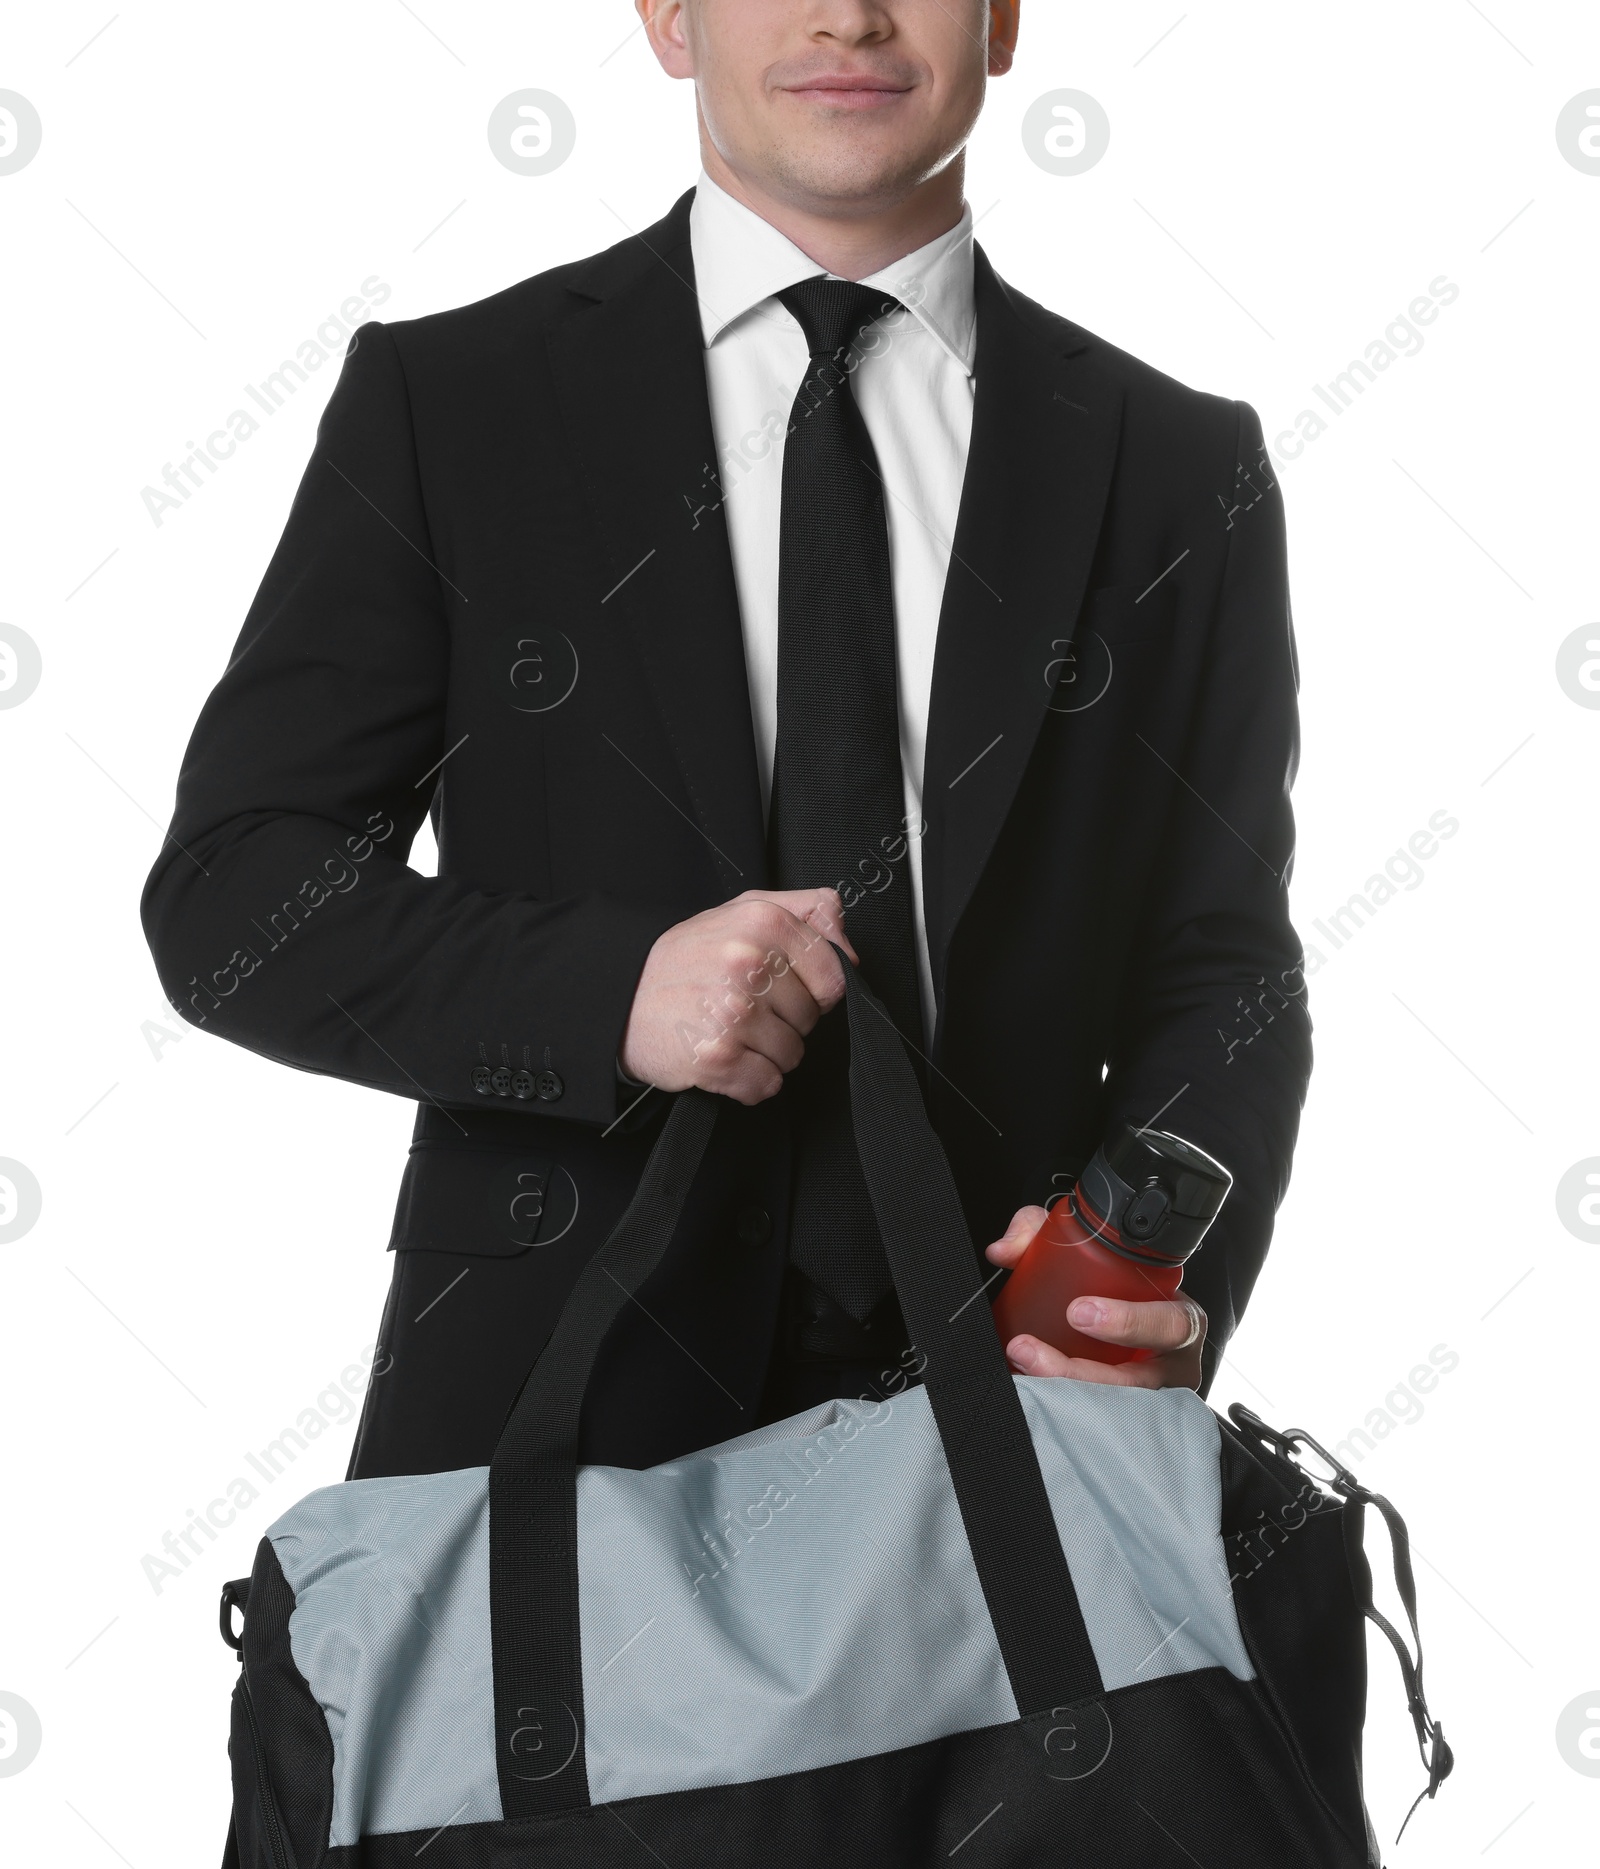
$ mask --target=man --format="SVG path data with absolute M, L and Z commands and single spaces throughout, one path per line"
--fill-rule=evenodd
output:
M 848 1135 L 840 948 L 861 967 L 909 1045 L 975 1236 L 1006 1267 L 1112 1125 L 1161 1123 L 1223 1160 L 1236 1182 L 1178 1301 L 1074 1312 L 1080 1329 L 1151 1353 L 1120 1366 L 1076 1361 L 1026 1337 L 1007 1347 L 1027 1373 L 1200 1386 L 1248 1299 L 1286 1181 L 1310 1059 L 1299 946 L 1286 915 L 1297 688 L 1280 505 L 1251 408 L 1184 388 L 1004 286 L 971 238 L 962 157 L 989 79 L 1011 64 L 1016 0 L 638 0 L 661 65 L 695 84 L 705 175 L 662 221 L 602 253 L 463 309 L 357 334 L 277 553 L 184 761 L 172 834 L 146 890 L 145 921 L 167 992 L 189 1019 L 272 1056 L 421 1101 L 391 1241 L 397 1259 L 381 1333 L 389 1372 L 372 1388 L 350 1471 L 358 1477 L 481 1465 L 572 1284 L 629 1199 L 670 1094 L 695 1084 L 726 1099 L 687 1217 L 664 1263 L 611 1334 L 584 1408 L 585 1459 L 644 1466 L 914 1368 Z M 408 869 L 404 855 L 430 808 L 441 854 L 435 879 Z

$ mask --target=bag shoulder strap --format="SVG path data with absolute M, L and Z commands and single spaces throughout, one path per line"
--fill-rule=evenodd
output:
M 1237 1427 L 1269 1445 L 1303 1472 L 1329 1486 L 1343 1500 L 1342 1535 L 1353 1595 L 1360 1612 L 1385 1635 L 1397 1657 L 1427 1782 L 1402 1823 L 1396 1843 L 1424 1798 L 1432 1799 L 1454 1765 L 1453 1752 L 1428 1707 L 1423 1686 L 1423 1657 L 1408 1529 L 1398 1510 L 1383 1496 L 1362 1485 L 1352 1472 L 1303 1429 L 1274 1430 L 1244 1404 L 1234 1403 L 1227 1412 Z M 1395 1585 L 1410 1626 L 1415 1660 L 1402 1634 L 1374 1603 L 1372 1571 L 1364 1550 L 1364 1514 L 1369 1505 L 1379 1512 L 1390 1535 Z M 1306 1448 L 1331 1469 L 1328 1476 L 1311 1474 L 1299 1452 Z

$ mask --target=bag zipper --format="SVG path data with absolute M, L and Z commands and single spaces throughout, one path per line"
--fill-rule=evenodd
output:
M 282 1824 L 268 1772 L 260 1731 L 246 1674 L 241 1669 L 240 1688 L 249 1728 L 263 1822 L 274 1869 L 294 1869 L 284 1841 Z

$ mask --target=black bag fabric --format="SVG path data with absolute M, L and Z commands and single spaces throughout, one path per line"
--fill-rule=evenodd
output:
M 759 1648 L 766 1634 L 714 1605 L 636 1678 L 691 1706 L 703 1679 L 708 1728 L 738 1734 L 743 1766 L 650 1774 L 650 1750 L 683 1745 L 669 1721 L 630 1725 L 610 1668 L 584 1640 L 598 1566 L 630 1562 L 629 1485 L 671 1502 L 673 1485 L 703 1485 L 711 1452 L 637 1476 L 576 1466 L 577 1424 L 588 1376 L 610 1323 L 666 1250 L 716 1119 L 717 1100 L 694 1091 L 677 1098 L 631 1206 L 584 1274 L 522 1390 L 488 1470 L 324 1489 L 284 1516 L 262 1541 L 251 1578 L 225 1587 L 222 1631 L 242 1659 L 230 1733 L 235 1815 L 224 1865 L 266 1869 L 512 1869 L 548 1865 L 830 1864 L 830 1869 L 916 1869 L 955 1856 L 996 1869 L 1063 1863 L 1134 1869 L 1228 1864 L 1229 1869 L 1378 1869 L 1382 1859 L 1361 1795 L 1366 1617 L 1395 1645 L 1432 1796 L 1452 1761 L 1423 1695 L 1409 1550 L 1400 1517 L 1301 1431 L 1277 1432 L 1239 1405 L 1221 1422 L 1191 1395 L 1180 1406 L 1215 1439 L 1208 1548 L 1227 1569 L 1226 1611 L 1241 1642 L 1232 1665 L 1208 1665 L 1203 1651 L 1153 1680 L 1112 1665 L 1102 1581 L 1066 1555 L 1083 1547 L 1065 1509 L 1060 1452 L 1048 1456 L 1039 1421 L 1087 1386 L 1013 1377 L 975 1284 L 976 1261 L 947 1164 L 888 1016 L 847 966 L 851 1104 L 858 1148 L 910 1336 L 923 1360 L 923 1388 L 903 1400 L 895 1431 L 934 1448 L 933 1476 L 908 1506 L 943 1568 L 905 1577 L 907 1627 L 935 1627 L 917 1598 L 966 1592 L 984 1625 L 974 1688 L 955 1680 L 973 1651 L 935 1640 L 894 1660 L 913 1690 L 861 1728 L 888 1736 L 835 1757 L 799 1707 L 774 1724 L 738 1706 L 738 1647 Z M 830 1602 L 810 1567 L 771 1565 L 766 1602 L 803 1648 Z M 1369 1504 L 1385 1519 L 1415 1652 L 1374 1606 L 1361 1529 Z M 861 1461 L 830 1479 L 837 1508 L 884 1470 Z M 1145 1450 L 1133 1436 L 1108 1443 L 1132 1483 Z M 853 1692 L 849 1654 L 837 1658 L 829 1693 Z M 427 1538 L 450 1521 L 449 1565 Z M 830 1431 L 847 1440 L 862 1419 L 846 1411 Z M 426 1824 L 382 1813 L 430 1810 Z M 406 1647 L 408 1617 L 426 1632 Z

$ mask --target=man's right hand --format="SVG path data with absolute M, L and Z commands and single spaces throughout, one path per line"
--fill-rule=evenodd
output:
M 805 1035 L 845 994 L 842 967 L 829 942 L 840 944 L 854 962 L 859 960 L 843 931 L 841 900 L 836 890 L 826 889 L 746 893 L 666 930 L 653 945 L 640 976 L 619 1056 L 620 1068 L 631 1078 L 670 1092 L 697 1086 L 751 1106 L 778 1094 L 785 1074 L 802 1061 Z

